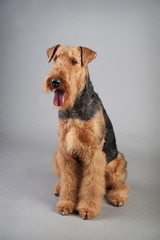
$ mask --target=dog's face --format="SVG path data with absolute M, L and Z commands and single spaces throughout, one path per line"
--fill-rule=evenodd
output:
M 87 66 L 89 62 L 90 62 L 96 57 L 97 53 L 90 49 L 83 47 L 74 47 L 57 45 L 47 50 L 47 55 L 49 59 L 49 63 L 53 58 L 53 63 L 52 68 L 50 72 L 46 78 L 43 85 L 43 90 L 47 92 L 52 91 L 54 92 L 53 104 L 60 109 L 66 109 L 73 106 L 74 102 L 80 91 L 84 88 L 86 79 L 86 75 L 88 74 L 88 70 Z

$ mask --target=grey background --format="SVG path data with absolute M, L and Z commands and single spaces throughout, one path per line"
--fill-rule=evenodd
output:
M 45 1 L 38 0 L 26 1 L 0 1 L 0 122 L 0 240 L 23 239 L 108 239 L 149 239 L 156 240 L 160 239 L 159 174 L 159 160 L 160 134 L 159 123 L 160 117 L 159 110 L 160 46 L 160 1 L 82 1 L 63 1 L 59 0 Z M 91 78 L 95 88 L 102 100 L 114 126 L 119 150 L 124 153 L 128 162 L 128 182 L 131 186 L 130 197 L 126 205 L 120 208 L 114 208 L 103 200 L 103 207 L 99 216 L 92 221 L 84 221 L 77 215 L 63 217 L 57 214 L 56 209 L 57 198 L 53 194 L 54 183 L 58 180 L 52 173 L 52 160 L 57 141 L 56 125 L 57 111 L 52 105 L 52 94 L 47 95 L 41 92 L 43 80 L 51 68 L 51 64 L 47 63 L 45 49 L 59 43 L 63 45 L 86 46 L 98 52 L 98 56 L 89 66 Z

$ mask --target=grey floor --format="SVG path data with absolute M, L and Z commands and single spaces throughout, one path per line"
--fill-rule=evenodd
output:
M 160 240 L 160 161 L 159 157 L 160 139 L 160 117 L 159 108 L 160 70 L 159 66 L 160 60 L 160 1 L 154 0 L 131 1 L 87 0 L 76 1 L 72 0 L 35 0 L 29 1 L 9 0 L 0 2 L 0 157 L 0 240 L 39 240 L 106 239 L 115 240 L 119 239 L 140 240 Z M 84 221 L 78 215 L 62 216 L 57 213 L 56 208 L 57 198 L 52 194 L 57 179 L 52 173 L 52 160 L 58 138 L 56 130 L 57 110 L 52 107 L 52 94 L 47 95 L 42 93 L 42 84 L 51 67 L 47 62 L 46 49 L 58 43 L 63 45 L 80 46 L 86 46 L 98 52 L 97 58 L 89 66 L 91 79 L 112 121 L 115 131 L 119 150 L 123 152 L 128 162 L 128 177 L 127 181 L 131 186 L 128 202 L 122 207 L 116 208 L 108 204 L 104 198 L 102 210 L 98 217 L 90 221 Z

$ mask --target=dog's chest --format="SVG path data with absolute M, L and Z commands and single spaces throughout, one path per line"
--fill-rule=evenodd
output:
M 104 122 L 99 117 L 100 113 L 89 121 L 85 121 L 78 119 L 59 119 L 58 122 L 58 134 L 63 148 L 68 152 L 72 154 L 76 153 L 77 154 L 82 153 L 82 152 L 90 147 L 95 148 L 100 147 L 103 142 L 104 134 Z
M 91 137 L 92 139 L 94 134 L 92 129 L 90 127 L 90 133 L 89 135 L 88 128 L 88 123 L 77 119 L 77 120 L 68 119 L 66 120 L 59 120 L 58 123 L 58 134 L 60 139 L 63 144 L 63 147 L 66 148 L 67 152 L 76 152 L 80 149 L 87 145 L 91 144 Z

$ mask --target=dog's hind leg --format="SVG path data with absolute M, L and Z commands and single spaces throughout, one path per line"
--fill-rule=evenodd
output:
M 124 185 L 127 175 L 127 163 L 122 154 L 120 153 L 119 153 L 116 159 L 113 160 L 107 165 L 106 170 L 106 187 L 107 185 L 106 192 L 106 197 L 108 201 L 109 202 L 113 205 L 116 206 L 120 206 L 124 204 L 128 198 L 129 185 L 125 184 Z
M 59 156 L 60 158 L 59 154 L 58 147 L 56 153 L 57 154 L 55 154 L 53 162 L 53 172 L 56 173 L 56 174 L 59 178 L 61 174 L 60 173 L 60 169 L 58 161 Z M 54 194 L 57 196 L 59 196 L 60 192 L 60 181 L 58 181 L 55 186 L 54 190 Z
M 57 182 L 55 186 L 54 191 L 55 196 L 59 196 L 60 192 L 61 185 L 60 182 L 61 181 Z

